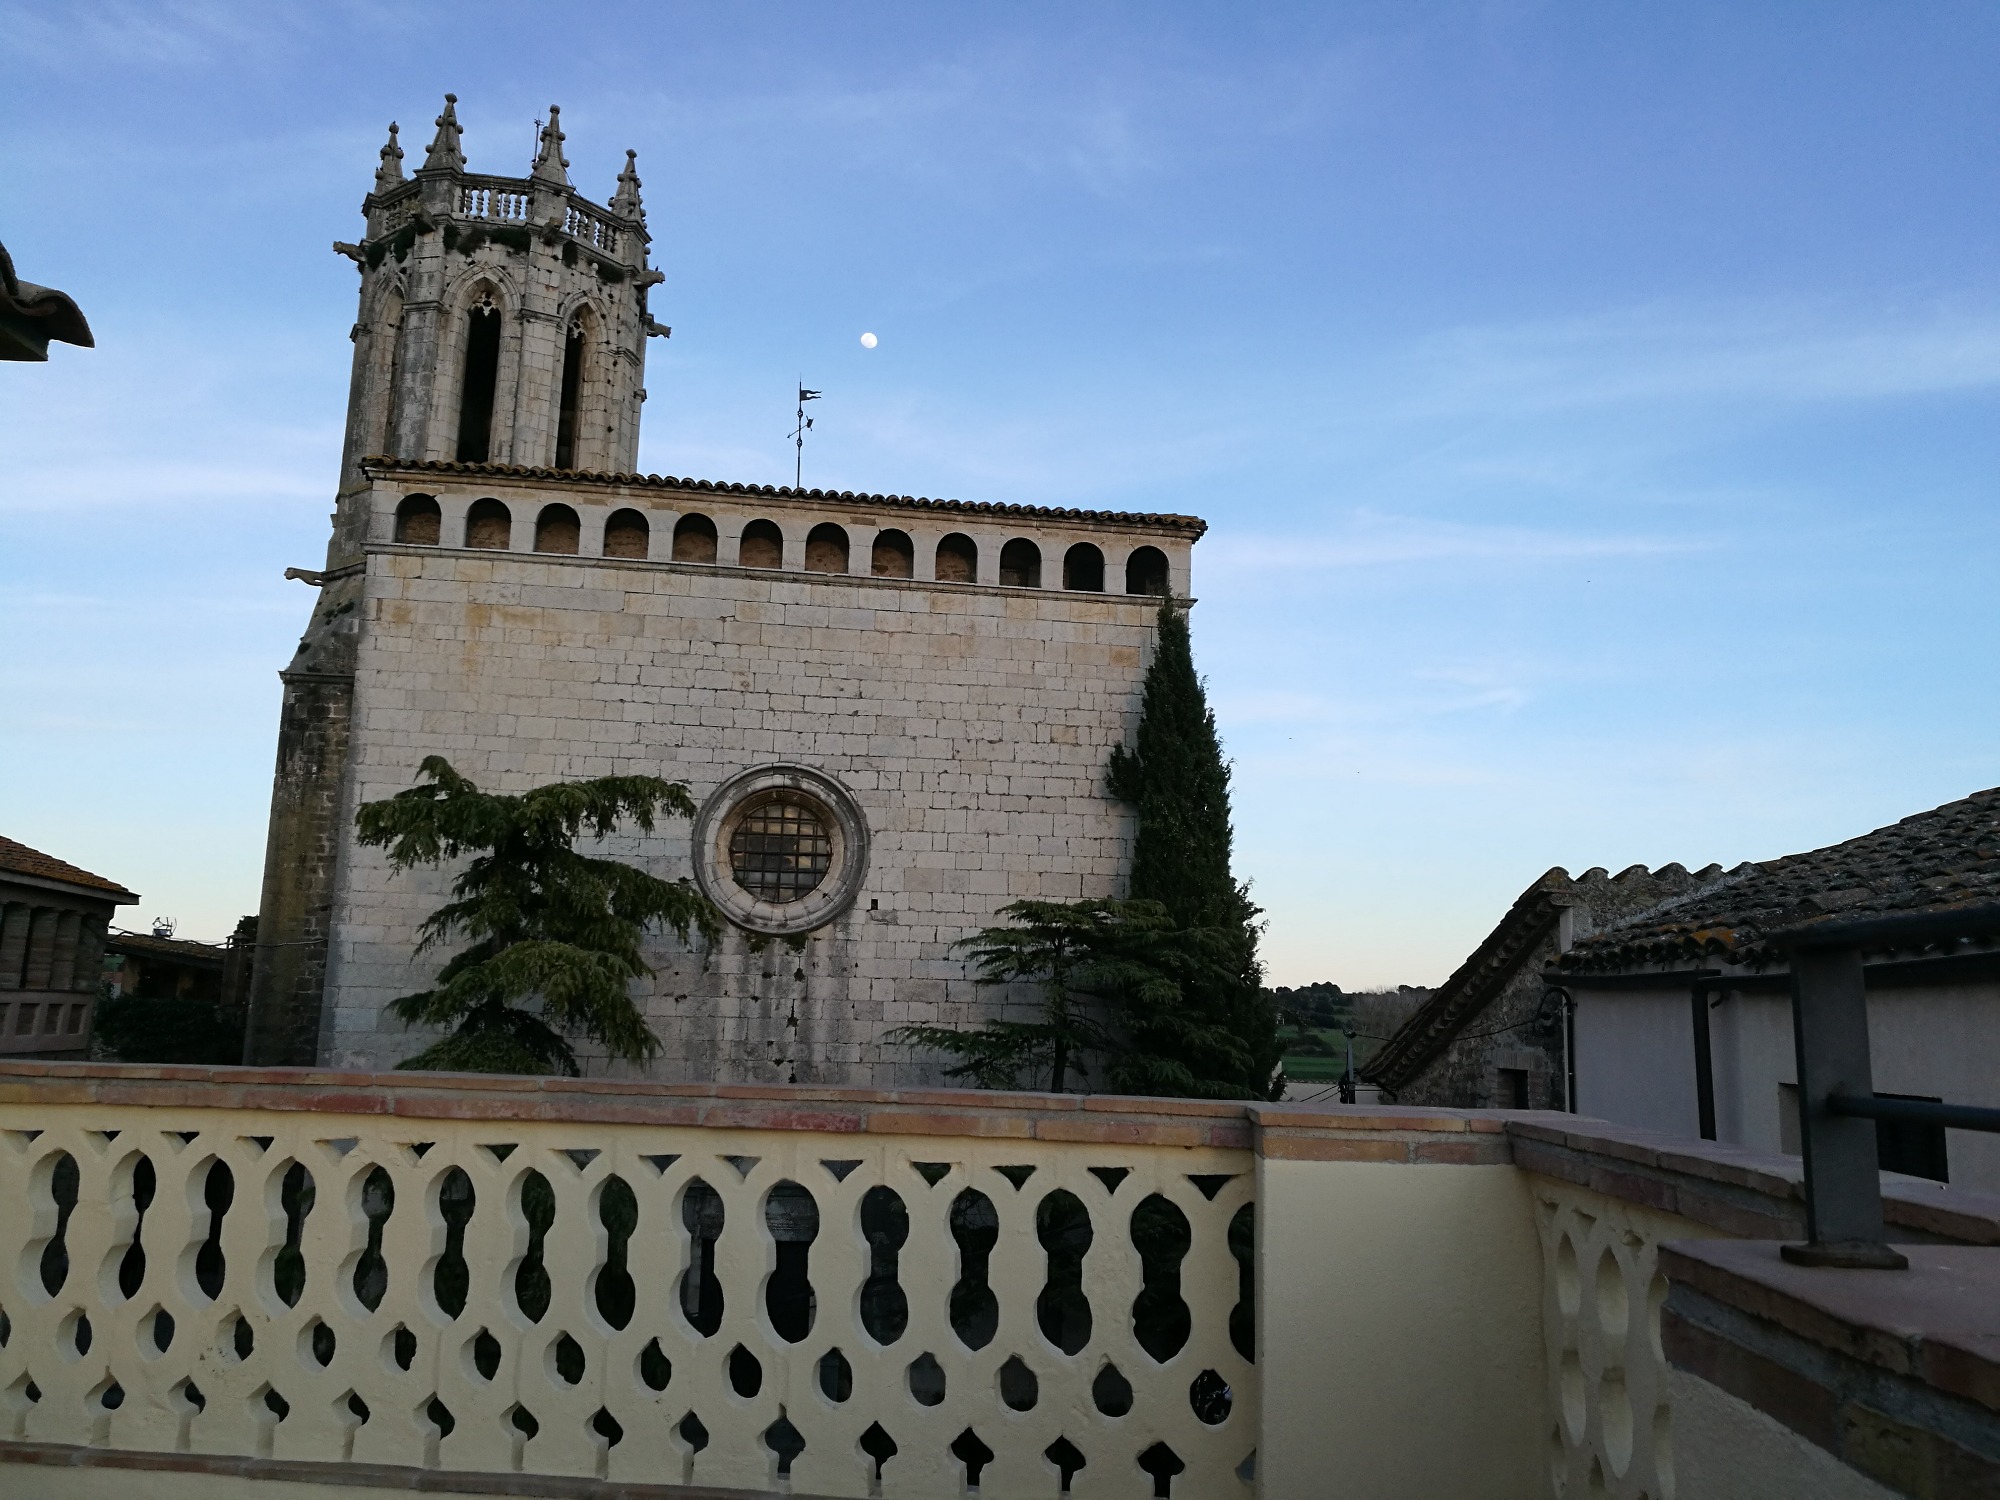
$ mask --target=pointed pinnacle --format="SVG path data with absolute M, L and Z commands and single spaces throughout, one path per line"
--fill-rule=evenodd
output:
M 388 192 L 406 180 L 401 165 L 405 153 L 398 142 L 399 128 L 395 122 L 391 122 L 388 128 L 388 139 L 380 153 L 380 162 L 375 180 L 375 189 L 378 194 Z
M 531 178 L 565 186 L 571 185 L 567 170 L 568 163 L 561 150 L 561 144 L 566 137 L 559 127 L 559 107 L 552 104 L 549 110 L 549 119 L 540 136 L 540 149 L 531 170 Z
M 617 189 L 609 205 L 613 212 L 628 218 L 637 219 L 644 218 L 640 191 L 641 181 L 636 172 L 636 151 L 628 149 L 626 166 L 617 179 Z
M 436 118 L 437 133 L 430 147 L 423 167 L 424 171 L 445 170 L 462 172 L 467 164 L 461 146 L 461 131 L 455 111 L 456 94 L 446 93 L 444 112 Z

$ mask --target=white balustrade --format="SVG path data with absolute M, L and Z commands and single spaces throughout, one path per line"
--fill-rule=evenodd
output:
M 1258 1425 L 1258 1378 L 1248 1355 L 1253 1159 L 1248 1149 L 865 1133 L 594 1120 L 407 1118 L 326 1108 L 259 1109 L 94 1103 L 0 1105 L 0 1195 L 17 1209 L 0 1227 L 0 1437 L 96 1447 L 736 1486 L 828 1495 L 938 1496 L 976 1483 L 982 1496 L 1244 1496 Z

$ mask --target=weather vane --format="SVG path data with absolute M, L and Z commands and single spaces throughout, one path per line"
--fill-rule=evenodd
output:
M 821 398 L 821 392 L 805 388 L 801 382 L 798 388 L 797 426 L 791 435 L 795 444 L 795 489 L 801 488 L 803 435 L 812 428 L 813 422 L 805 416 L 804 407 L 805 402 Z

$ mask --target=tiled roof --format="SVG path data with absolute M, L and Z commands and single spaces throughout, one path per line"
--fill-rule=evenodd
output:
M 1850 919 L 2000 900 L 2000 788 L 1983 791 L 1839 844 L 1763 862 L 1743 864 L 1716 879 L 1577 943 L 1561 960 L 1563 969 L 1584 972 L 1707 961 L 1761 966 L 1778 960 L 1765 935 L 1780 927 L 1836 912 Z
M 136 901 L 140 898 L 117 883 L 74 866 L 11 839 L 0 837 L 0 873 L 12 873 L 84 887 Z
M 225 959 L 227 950 L 224 946 L 182 939 L 162 938 L 149 934 L 113 930 L 107 937 L 106 946 L 109 951 L 137 956 L 147 956 L 208 965 L 219 965 Z
M 362 460 L 366 468 L 382 472 L 433 473 L 475 477 L 535 480 L 829 502 L 998 516 L 1080 521 L 1157 528 L 1187 533 L 1197 538 L 1204 534 L 1208 524 L 1200 518 L 1170 513 L 1133 513 L 967 501 L 715 481 L 667 476 L 601 472 L 433 460 L 412 460 L 375 456 Z

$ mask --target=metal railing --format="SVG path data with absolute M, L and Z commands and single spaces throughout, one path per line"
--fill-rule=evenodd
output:
M 1805 1265 L 1890 1269 L 1907 1268 L 1907 1259 L 1885 1241 L 1876 1122 L 1884 1121 L 2000 1133 L 2000 1109 L 1876 1096 L 1873 1086 L 1864 949 L 1952 948 L 1971 939 L 2000 937 L 2000 902 L 1900 915 L 1809 923 L 1774 931 L 1768 941 L 1790 956 L 1798 1093 L 1808 1235 L 1806 1244 L 1782 1246 L 1784 1258 Z

